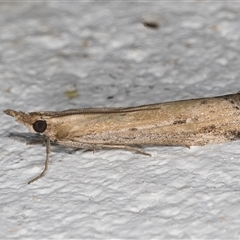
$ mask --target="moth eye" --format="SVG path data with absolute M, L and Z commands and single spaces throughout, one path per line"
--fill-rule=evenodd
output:
M 46 130 L 47 126 L 47 123 L 45 121 L 41 120 L 37 120 L 34 124 L 33 122 L 33 128 L 36 132 L 40 133 L 42 133 Z

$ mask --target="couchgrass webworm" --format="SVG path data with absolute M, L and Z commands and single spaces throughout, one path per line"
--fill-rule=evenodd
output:
M 106 148 L 130 150 L 146 155 L 151 155 L 136 147 L 146 145 L 199 146 L 201 145 L 221 143 L 236 140 L 240 135 L 240 91 L 239 93 L 215 97 L 203 98 L 177 101 L 123 108 L 92 108 L 65 110 L 60 112 L 48 111 L 43 111 L 26 113 L 8 109 L 3 112 L 13 117 L 16 121 L 26 126 L 32 133 L 39 133 L 43 135 L 46 143 L 46 156 L 45 167 L 41 174 L 28 183 L 31 183 L 42 177 L 47 170 L 48 166 L 50 150 L 50 140 L 63 146 L 76 148 L 93 149 L 91 150 Z

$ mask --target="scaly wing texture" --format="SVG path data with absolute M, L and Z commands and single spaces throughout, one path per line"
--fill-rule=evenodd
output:
M 217 143 L 224 142 L 236 139 L 239 135 L 240 128 L 239 111 L 235 101 L 231 101 L 236 95 L 239 99 L 238 93 L 229 98 L 223 97 L 199 99 L 157 104 L 152 105 L 149 110 L 146 106 L 122 109 L 114 112 L 79 114 L 65 116 L 58 118 L 49 120 L 49 131 L 51 131 L 51 125 L 54 126 L 54 131 L 57 135 L 56 136 L 59 140 L 63 139 L 67 141 L 74 142 L 96 144 L 123 144 L 127 145 L 134 144 L 176 145 L 202 145 L 212 143 Z M 53 133 L 48 134 L 54 139 Z

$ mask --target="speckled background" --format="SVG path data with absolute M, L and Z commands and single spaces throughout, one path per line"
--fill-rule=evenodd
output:
M 131 106 L 173 100 L 220 95 L 239 91 L 240 59 L 240 3 L 210 2 L 199 1 L 185 2 L 139 2 L 110 1 L 106 2 L 56 2 L 42 3 L 38 2 L 0 3 L 0 111 L 8 108 L 25 111 L 50 110 L 61 110 L 75 108 L 105 106 Z M 94 153 L 82 150 L 73 153 L 70 149 L 57 146 L 52 147 L 49 170 L 44 177 L 31 185 L 26 184 L 42 170 L 45 159 L 45 148 L 40 145 L 24 145 L 35 137 L 12 119 L 1 113 L 0 168 L 0 238 L 16 239 L 23 238 L 53 238 L 57 239 L 76 238 L 89 238 L 93 239 L 120 238 L 148 239 L 153 238 L 195 238 L 240 239 L 240 154 L 239 141 L 223 144 L 189 148 L 179 147 L 150 147 L 143 149 L 152 154 L 152 158 L 120 150 L 101 150 Z M 143 22 L 156 22 L 159 28 L 144 27 Z

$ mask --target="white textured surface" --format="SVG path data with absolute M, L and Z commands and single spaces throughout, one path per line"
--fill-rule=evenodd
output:
M 71 108 L 106 106 L 130 106 L 172 100 L 210 96 L 232 93 L 239 91 L 240 60 L 239 56 L 240 36 L 240 4 L 235 2 L 231 3 L 217 2 L 207 3 L 198 1 L 190 3 L 158 3 L 154 2 L 138 3 L 115 2 L 87 3 L 62 3 L 58 2 L 44 3 L 0 3 L 0 82 L 0 111 L 9 108 L 25 111 L 48 110 L 61 110 Z M 70 154 L 68 149 L 56 146 L 52 149 L 50 168 L 44 177 L 31 185 L 27 185 L 27 181 L 37 175 L 42 169 L 45 158 L 45 148 L 40 145 L 32 146 L 23 144 L 30 136 L 25 128 L 19 125 L 6 115 L 1 114 L 1 136 L 0 213 L 0 238 L 135 238 L 139 239 L 160 238 L 205 238 L 232 239 L 240 237 L 240 154 L 239 141 L 214 146 L 196 147 L 189 149 L 181 147 L 153 147 L 144 149 L 152 154 L 151 158 L 125 151 L 103 150 L 95 153 L 82 151 Z M 159 29 L 147 29 L 141 24 L 145 20 L 153 20 L 161 24 Z M 77 88 L 79 96 L 69 100 L 64 94 L 65 90 Z M 9 138 L 10 133 L 22 133 L 21 140 Z

